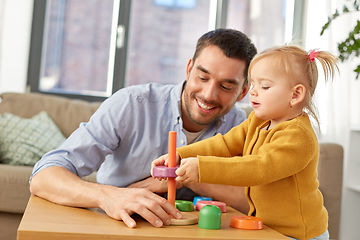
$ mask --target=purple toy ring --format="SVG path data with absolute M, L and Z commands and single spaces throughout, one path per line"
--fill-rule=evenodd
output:
M 152 175 L 155 177 L 164 177 L 162 178 L 174 177 L 174 178 L 178 176 L 175 173 L 175 172 L 179 166 L 173 167 L 161 166 L 157 166 L 153 168 Z

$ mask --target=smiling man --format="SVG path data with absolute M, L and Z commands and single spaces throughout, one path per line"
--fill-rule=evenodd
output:
M 247 70 L 247 66 L 244 60 L 227 57 L 217 45 L 210 45 L 201 50 L 201 54 L 195 59 L 190 59 L 187 68 L 187 81 L 182 94 L 181 110 L 184 128 L 189 131 L 194 132 L 200 131 L 213 123 L 229 112 L 234 106 L 236 102 L 241 100 L 246 94 L 249 88 L 245 81 L 245 76 L 244 74 Z
M 177 131 L 177 148 L 212 136 L 218 133 L 224 134 L 245 120 L 246 113 L 233 105 L 245 96 L 250 88 L 246 80 L 249 63 L 256 53 L 256 49 L 247 36 L 239 31 L 227 29 L 218 29 L 204 34 L 198 41 L 194 55 L 187 64 L 185 81 L 177 85 L 164 85 L 152 83 L 124 88 L 118 91 L 104 102 L 87 123 L 82 123 L 79 127 L 59 148 L 48 153 L 35 165 L 30 182 L 30 190 L 33 194 L 59 204 L 78 207 L 102 208 L 110 217 L 123 221 L 128 227 L 136 227 L 136 222 L 130 217 L 135 212 L 157 227 L 170 224 L 169 213 L 175 217 L 181 217 L 179 211 L 159 195 L 167 192 L 167 182 L 158 181 L 150 176 L 151 161 L 167 152 L 168 131 Z M 197 195 L 206 196 L 224 202 L 243 212 L 247 212 L 248 207 L 243 188 L 239 187 L 196 183 L 188 186 L 178 185 L 177 199 L 191 199 Z M 80 178 L 87 175 L 97 171 L 97 184 L 84 181 Z

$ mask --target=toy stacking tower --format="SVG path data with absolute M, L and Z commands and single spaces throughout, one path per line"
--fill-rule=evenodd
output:
M 168 167 L 171 168 L 175 168 L 176 166 L 176 144 L 177 132 L 175 131 L 171 131 L 169 132 L 168 149 Z M 168 201 L 174 206 L 175 206 L 176 186 L 176 184 L 175 177 L 168 177 Z

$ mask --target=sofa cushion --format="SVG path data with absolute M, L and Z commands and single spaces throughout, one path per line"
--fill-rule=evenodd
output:
M 59 129 L 45 111 L 43 111 L 29 119 L 24 118 L 8 113 L 0 115 L 0 162 L 12 165 L 25 165 L 32 166 L 46 153 L 60 146 L 65 140 L 65 138 Z
M 24 118 L 30 118 L 42 111 L 46 111 L 60 129 L 66 138 L 75 130 L 76 130 L 81 122 L 87 122 L 100 105 L 102 102 L 95 102 L 91 103 L 83 100 L 77 100 L 51 95 L 40 93 L 28 93 L 24 94 L 20 93 L 1 93 L 0 114 L 7 112 L 17 115 Z

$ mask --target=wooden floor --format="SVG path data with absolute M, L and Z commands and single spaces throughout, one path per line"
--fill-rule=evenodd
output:
M 22 216 L 21 214 L 14 214 L 10 213 L 0 212 L 0 240 L 16 240 L 17 233 L 17 229 L 20 223 Z

